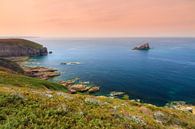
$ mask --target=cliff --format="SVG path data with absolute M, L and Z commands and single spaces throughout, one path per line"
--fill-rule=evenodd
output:
M 4 57 L 19 56 L 40 56 L 47 55 L 48 53 L 47 48 L 42 46 L 42 45 L 39 44 L 28 40 L 22 39 L 0 39 L 0 57 Z

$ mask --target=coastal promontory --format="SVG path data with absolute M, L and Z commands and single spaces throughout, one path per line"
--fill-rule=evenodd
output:
M 11 57 L 15 56 L 13 57 L 22 56 L 40 56 L 47 55 L 48 53 L 47 48 L 35 42 L 29 40 L 23 39 L 0 39 L 0 57 Z

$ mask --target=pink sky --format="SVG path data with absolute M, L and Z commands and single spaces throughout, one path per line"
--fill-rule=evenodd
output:
M 21 35 L 31 36 L 76 37 L 111 37 L 115 36 L 119 37 L 122 36 L 126 37 L 141 36 L 195 36 L 195 0 L 0 0 L 0 36 L 23 36 Z

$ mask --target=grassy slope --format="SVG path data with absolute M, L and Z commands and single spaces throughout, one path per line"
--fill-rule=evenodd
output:
M 64 92 L 60 92 L 66 90 L 60 85 L 46 81 L 9 73 L 0 71 L 0 128 L 6 129 L 7 128 L 46 128 L 50 129 L 55 128 L 59 129 L 60 128 L 74 128 L 81 129 L 79 128 L 87 129 L 91 128 L 93 129 L 98 128 L 102 129 L 104 128 L 111 129 L 109 128 L 124 129 L 133 128 L 137 129 L 148 128 L 152 129 L 161 128 L 171 129 L 176 128 L 187 128 L 191 129 L 195 128 L 195 116 L 191 113 L 179 111 L 163 107 L 157 107 L 152 105 L 135 102 L 129 100 L 125 100 L 113 99 L 105 97 L 98 97 L 86 95 L 81 95 L 77 94 L 73 95 Z
M 12 61 L 6 59 L 0 58 L 0 65 L 1 69 L 9 69 L 11 71 L 18 73 L 24 73 L 23 69 L 16 63 Z
M 10 72 L 0 71 L 0 85 L 10 86 L 25 87 L 34 88 L 38 88 L 49 89 L 54 90 L 67 91 L 66 88 L 65 89 L 62 85 L 55 83 L 53 83 L 48 81 L 42 80 L 35 78 L 33 78 L 22 75 L 9 73 Z
M 32 41 L 27 40 L 23 39 L 0 39 L 0 45 L 14 45 L 26 47 L 30 48 L 39 49 L 43 47 L 43 46 L 39 44 Z

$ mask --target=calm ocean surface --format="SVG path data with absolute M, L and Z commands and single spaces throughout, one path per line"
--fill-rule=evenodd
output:
M 54 53 L 47 56 L 41 57 L 35 57 L 29 60 L 29 65 L 37 66 L 45 66 L 55 68 L 61 72 L 61 76 L 55 78 L 50 81 L 66 80 L 78 77 L 83 81 L 89 81 L 97 85 L 101 86 L 101 91 L 97 94 L 101 94 L 105 95 L 108 94 L 112 91 L 124 91 L 133 99 L 140 99 L 144 102 L 153 103 L 153 104 L 162 105 L 170 101 L 180 100 L 195 104 L 195 38 L 112 38 L 68 39 L 55 39 L 49 38 L 45 39 L 39 38 L 34 38 L 30 40 L 36 41 L 42 44 Z M 133 47 L 144 42 L 149 42 L 152 48 L 148 51 L 139 51 L 131 50 Z M 82 64 L 76 65 L 61 65 L 60 62 L 70 62 L 69 61 L 79 62 Z

